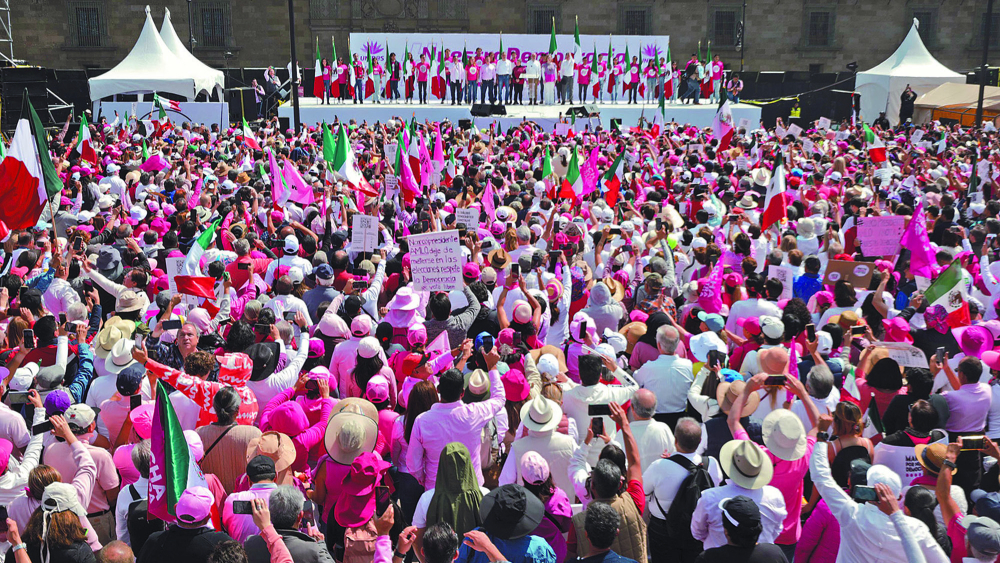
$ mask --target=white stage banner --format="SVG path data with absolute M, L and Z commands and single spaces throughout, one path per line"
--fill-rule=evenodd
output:
M 179 105 L 179 110 L 173 110 L 166 106 L 167 115 L 171 122 L 179 125 L 184 122 L 204 124 L 215 124 L 223 128 L 229 127 L 229 102 L 189 102 L 181 101 Z M 106 117 L 109 123 L 115 121 L 115 112 L 124 119 L 126 113 L 132 116 L 133 110 L 140 120 L 157 119 L 157 114 L 152 102 L 104 102 L 96 100 L 92 110 L 95 123 L 99 116 Z M 246 108 L 249 115 L 256 115 L 256 108 Z
M 401 60 L 405 51 L 413 53 L 415 61 L 419 61 L 420 54 L 427 54 L 429 63 L 432 50 L 449 49 L 454 53 L 462 54 L 463 47 L 473 56 L 478 48 L 486 52 L 499 52 L 501 34 L 381 33 L 350 33 L 351 52 L 359 54 L 364 58 L 370 52 L 373 58 L 385 61 L 387 52 L 396 54 L 397 60 Z M 606 61 L 610 41 L 616 63 L 624 62 L 626 47 L 630 56 L 639 57 L 643 65 L 655 56 L 665 58 L 669 45 L 669 35 L 656 36 L 592 35 L 581 35 L 582 58 L 585 64 L 590 64 L 595 48 L 600 61 Z M 503 34 L 503 47 L 514 60 L 528 61 L 531 53 L 538 55 L 549 53 L 550 34 Z M 575 42 L 572 34 L 556 34 L 558 48 L 556 56 L 559 62 L 566 53 L 574 53 Z

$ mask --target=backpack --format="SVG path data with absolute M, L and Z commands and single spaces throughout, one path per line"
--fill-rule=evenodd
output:
M 164 522 L 156 518 L 148 518 L 148 499 L 142 498 L 134 485 L 130 484 L 127 488 L 131 498 L 127 511 L 127 528 L 129 532 L 130 542 L 134 549 L 140 550 L 151 534 L 165 530 Z
M 679 543 L 681 547 L 694 548 L 701 544 L 691 536 L 690 525 L 694 512 L 703 491 L 716 485 L 709 474 L 704 462 L 696 465 L 682 455 L 676 454 L 668 459 L 684 468 L 690 473 L 682 482 L 669 510 L 665 512 L 668 533 L 673 540 Z M 665 511 L 660 507 L 661 513 Z

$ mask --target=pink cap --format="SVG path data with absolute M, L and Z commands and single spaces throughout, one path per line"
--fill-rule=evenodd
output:
M 0 474 L 6 473 L 13 449 L 13 444 L 9 440 L 0 438 Z
M 515 322 L 524 324 L 530 322 L 532 317 L 532 311 L 530 305 L 525 301 L 521 300 L 517 300 L 514 305 L 513 310 L 513 319 Z
M 185 430 L 183 433 L 188 445 L 189 451 L 197 464 L 204 458 L 204 444 L 199 434 L 193 430 Z
M 418 344 L 426 344 L 428 338 L 426 328 L 421 322 L 410 327 L 407 334 L 407 340 L 410 346 L 412 347 Z
M 197 486 L 186 489 L 181 495 L 176 505 L 175 511 L 177 519 L 181 522 L 190 524 L 200 522 L 209 517 L 214 498 L 210 490 L 204 487 Z
M 507 400 L 515 402 L 525 400 L 528 396 L 530 391 L 530 387 L 522 371 L 515 369 L 510 369 L 502 376 L 502 380 Z
M 133 424 L 133 428 L 138 436 L 142 439 L 149 439 L 151 436 L 151 430 L 154 407 L 153 403 L 145 403 L 130 412 L 129 417 Z
M 543 482 L 550 476 L 550 469 L 548 464 L 544 457 L 535 451 L 528 451 L 520 458 L 520 472 L 525 485 L 531 484 L 535 485 Z
M 388 401 L 390 396 L 390 388 L 388 380 L 382 374 L 375 374 L 368 382 L 365 394 L 365 398 L 372 403 L 377 404 Z

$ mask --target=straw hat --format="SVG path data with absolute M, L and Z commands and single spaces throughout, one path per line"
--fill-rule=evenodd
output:
M 133 332 L 135 328 L 135 323 L 131 321 L 127 321 L 118 317 L 114 317 L 106 323 L 102 329 L 94 339 L 95 353 L 98 358 L 105 359 L 108 357 L 113 347 L 119 340 L 131 338 Z
M 371 403 L 363 399 L 349 398 L 341 401 L 337 406 L 340 410 L 329 419 L 324 438 L 324 445 L 329 456 L 335 461 L 344 465 L 350 465 L 361 453 L 373 451 L 378 437 L 377 410 Z
M 625 289 L 622 283 L 613 278 L 605 278 L 601 281 L 611 290 L 611 296 L 614 301 L 621 302 L 625 295 Z
M 724 445 L 719 454 L 720 464 L 729 479 L 739 486 L 752 490 L 759 489 L 770 483 L 773 473 L 773 465 L 770 459 L 758 445 L 748 440 L 731 440 Z
M 295 460 L 296 456 L 295 446 L 290 437 L 285 434 L 274 431 L 268 431 L 250 441 L 247 447 L 247 461 L 261 454 L 274 460 L 276 473 L 280 473 L 288 469 Z
M 721 411 L 728 414 L 734 402 L 743 393 L 746 383 L 738 380 L 731 383 L 727 382 L 721 382 L 718 386 L 716 392 L 716 399 Z M 748 396 L 742 412 L 743 416 L 748 416 L 754 412 L 758 407 L 760 402 L 760 395 L 757 393 L 752 393 Z
M 539 394 L 532 400 L 523 406 L 520 414 L 522 422 L 527 429 L 543 432 L 555 429 L 561 421 L 563 413 L 560 405 L 553 401 L 546 398 Z

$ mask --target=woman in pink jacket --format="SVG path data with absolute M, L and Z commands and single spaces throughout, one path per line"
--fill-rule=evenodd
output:
M 824 500 L 820 500 L 804 524 L 796 547 L 794 559 L 797 563 L 834 563 L 837 558 L 840 542 L 840 526 Z
M 310 426 L 309 419 L 300 403 L 292 399 L 297 394 L 307 393 L 306 384 L 312 380 L 307 372 L 299 378 L 294 387 L 283 392 L 272 399 L 264 409 L 261 418 L 261 429 L 266 432 L 272 430 L 288 435 L 295 446 L 296 458 L 290 468 L 294 471 L 308 471 L 310 459 L 318 460 L 322 453 L 322 443 L 328 420 L 334 406 L 334 401 L 329 398 L 329 380 L 321 379 L 317 380 L 322 403 L 320 419 Z

